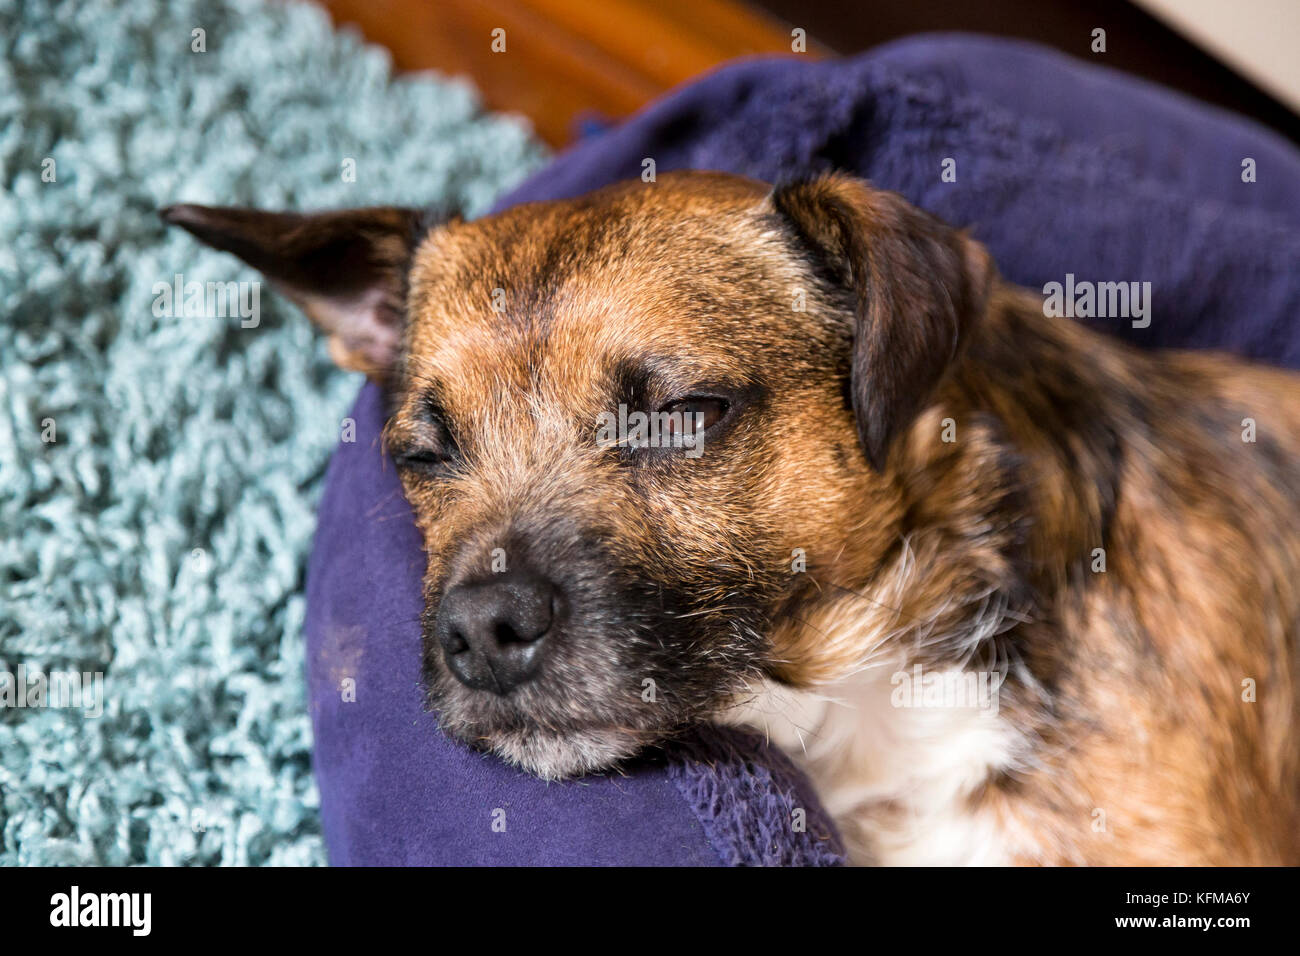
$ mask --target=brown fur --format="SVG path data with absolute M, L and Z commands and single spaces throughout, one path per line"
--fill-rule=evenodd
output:
M 451 472 L 404 466 L 401 474 L 429 555 L 425 596 L 432 616 L 449 581 L 485 574 L 491 547 L 534 553 L 595 580 L 588 552 L 619 581 L 643 575 L 660 597 L 635 592 L 647 638 L 628 632 L 602 646 L 575 639 L 559 690 L 525 704 L 470 695 L 450 681 L 431 651 L 428 675 L 447 727 L 541 773 L 561 775 L 604 766 L 715 712 L 759 677 L 811 688 L 833 683 L 887 653 L 939 664 L 974 662 L 1008 672 L 1006 709 L 1034 747 L 1018 769 L 987 780 L 970 799 L 1025 839 L 1024 863 L 1300 863 L 1296 645 L 1300 630 L 1300 391 L 1296 377 L 1212 355 L 1141 354 L 1067 321 L 1044 318 L 1039 300 L 1000 282 L 983 248 L 891 195 L 840 176 L 778 189 L 720 174 L 680 174 L 429 230 L 401 269 L 394 254 L 420 219 L 396 210 L 365 213 L 363 231 L 388 223 L 366 254 L 375 302 L 406 298 L 405 310 L 356 308 L 364 294 L 323 294 L 304 267 L 277 267 L 246 224 L 185 207 L 170 219 L 263 267 L 300 301 L 323 302 L 331 333 L 361 346 L 359 366 L 389 385 L 395 404 L 385 441 L 401 461 L 407 449 L 456 446 Z M 650 407 L 704 384 L 741 396 L 741 408 L 691 464 L 666 456 L 632 460 L 592 444 L 593 421 L 625 392 Z M 636 696 L 646 673 L 661 681 L 670 706 L 643 705 Z M 1097 807 L 1110 819 L 1103 838 L 1089 828 Z M 1241 441 L 1245 417 L 1258 421 L 1258 442 Z M 1091 571 L 1093 548 L 1105 548 L 1106 572 Z M 807 552 L 806 574 L 790 570 L 797 549 Z M 1258 700 L 1243 701 L 1243 680 L 1256 681 Z M 956 442 L 940 439 L 947 418 L 956 426 Z M 993 607 L 1005 623 L 980 629 Z

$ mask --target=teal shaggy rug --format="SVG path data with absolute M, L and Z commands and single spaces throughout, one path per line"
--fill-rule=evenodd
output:
M 382 203 L 456 203 L 475 213 L 545 159 L 521 123 L 484 114 L 469 86 L 424 76 L 392 80 L 386 55 L 333 28 L 315 7 L 243 0 L 0 1 L 0 452 L 0 862 L 11 864 L 322 864 L 302 670 L 303 582 L 318 486 L 359 379 L 332 369 L 321 341 L 284 300 L 262 288 L 259 326 L 155 308 L 158 283 L 254 281 L 256 274 L 158 223 L 155 208 L 179 201 L 306 209 Z M 102 672 L 102 715 L 47 698 L 18 703 L 34 676 Z

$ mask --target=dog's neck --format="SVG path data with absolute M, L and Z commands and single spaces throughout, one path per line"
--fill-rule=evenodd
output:
M 1119 411 L 1111 406 L 1139 393 L 1130 378 L 1145 359 L 1073 323 L 1044 318 L 1036 298 L 1008 286 L 995 293 L 987 320 L 978 328 L 927 411 L 919 418 L 890 463 L 904 507 L 898 551 L 879 580 L 897 593 L 905 635 L 923 660 L 980 666 L 994 660 L 1010 665 L 1009 682 L 1049 688 L 1061 667 L 1054 644 L 1040 636 L 1055 631 L 1064 608 L 1092 574 L 1091 567 L 1113 521 L 1123 460 Z
M 909 663 L 1011 666 L 1011 680 L 1049 685 L 1059 665 L 1033 633 L 1051 625 L 1062 601 L 1088 577 L 1095 550 L 1103 545 L 1115 506 L 1122 456 L 1112 404 L 1131 392 L 1120 379 L 1138 359 L 1075 324 L 1045 319 L 1033 298 L 1009 287 L 995 293 L 989 316 L 964 350 L 935 397 L 890 455 L 888 478 L 894 490 L 892 542 L 871 566 L 809 563 L 805 602 L 777 623 L 776 647 L 804 647 L 792 657 L 811 664 L 795 675 L 775 670 L 776 677 L 805 687 L 847 676 L 886 658 L 895 663 L 902 648 Z M 809 628 L 821 614 L 829 619 L 825 627 Z
M 1034 856 L 1034 847 L 1017 845 L 991 812 L 977 808 L 986 782 L 1015 771 L 1044 732 L 1054 679 L 1068 663 L 1056 634 L 1062 609 L 1102 542 L 1114 503 L 1119 453 L 1104 402 L 1114 400 L 1112 347 L 1073 325 L 1049 323 L 1033 300 L 1011 289 L 996 295 L 988 321 L 969 344 L 936 397 L 892 455 L 890 466 L 902 503 L 896 544 L 865 578 L 810 567 L 819 598 L 778 624 L 780 644 L 815 646 L 824 671 L 804 673 L 797 689 L 765 681 L 730 717 L 766 732 L 807 769 L 842 829 L 854 860 L 893 863 L 998 862 L 1010 855 Z M 978 699 L 931 707 L 921 698 L 959 673 Z M 981 675 L 994 698 L 979 698 Z

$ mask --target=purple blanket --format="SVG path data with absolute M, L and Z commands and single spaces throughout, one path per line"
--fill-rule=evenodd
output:
M 835 167 L 856 172 L 971 231 L 989 246 L 1007 278 L 1034 287 L 1065 279 L 1151 281 L 1151 322 L 1145 329 L 1111 318 L 1094 323 L 1141 346 L 1213 347 L 1300 368 L 1300 154 L 1262 128 L 1138 81 L 1025 44 L 973 37 L 929 36 L 902 41 L 850 61 L 761 60 L 737 63 L 679 90 L 625 124 L 576 147 L 500 203 L 575 196 L 612 181 L 640 176 L 644 158 L 654 158 L 658 170 L 710 167 L 769 180 Z M 331 463 L 309 575 L 308 664 L 324 830 L 334 864 L 833 864 L 843 861 L 838 836 L 791 763 L 753 736 L 709 727 L 612 775 L 549 785 L 444 739 L 421 703 L 418 621 L 423 552 L 394 474 L 380 452 L 381 396 L 367 385 L 355 408 L 357 443 L 341 445 Z M 940 178 L 945 159 L 955 160 L 956 182 Z M 1245 159 L 1254 159 L 1256 182 L 1241 179 Z M 340 688 L 354 680 L 355 701 Z

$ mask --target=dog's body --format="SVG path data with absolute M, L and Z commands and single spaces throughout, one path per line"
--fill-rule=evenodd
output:
M 1001 283 L 981 247 L 892 196 L 841 176 L 776 189 L 722 174 L 683 174 L 606 189 L 577 201 L 528 205 L 475 223 L 428 226 L 415 213 L 390 209 L 300 217 L 176 206 L 166 218 L 263 269 L 331 333 L 335 357 L 386 384 L 395 403 L 386 435 L 427 548 L 426 675 L 445 729 L 548 777 L 602 769 L 700 719 L 740 720 L 761 728 L 805 766 L 859 862 L 1259 863 L 1300 861 L 1300 752 L 1295 743 L 1300 622 L 1300 386 L 1294 376 L 1208 355 L 1143 355 L 1044 312 L 1038 299 Z M 595 423 L 617 406 L 678 415 L 703 445 L 702 456 L 595 440 Z

